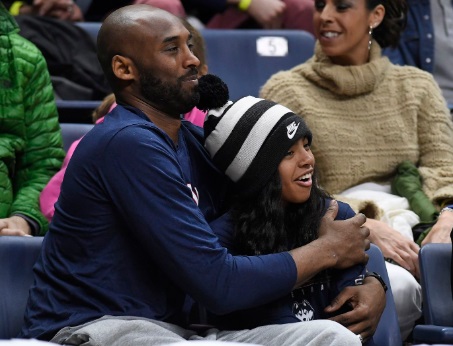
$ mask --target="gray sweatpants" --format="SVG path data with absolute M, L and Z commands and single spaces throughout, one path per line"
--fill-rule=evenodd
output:
M 187 340 L 202 340 L 244 343 L 267 346 L 326 346 L 330 345 L 341 346 L 350 346 L 361 345 L 359 338 L 343 326 L 333 321 L 323 320 L 277 325 L 268 325 L 249 330 L 229 331 L 220 331 L 216 329 L 210 329 L 203 335 L 198 335 L 193 331 L 184 329 L 176 325 L 144 318 L 105 316 L 97 320 L 79 326 L 62 328 L 50 342 L 66 345 L 101 346 L 143 346 L 168 345 Z

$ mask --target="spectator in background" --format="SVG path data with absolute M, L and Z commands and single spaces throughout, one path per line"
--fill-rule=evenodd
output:
M 107 1 L 101 0 L 38 0 L 27 0 L 23 1 L 5 0 L 5 5 L 13 15 L 24 14 L 31 14 L 43 16 L 49 16 L 63 20 L 76 21 L 102 21 L 111 11 L 124 6 L 132 4 L 146 4 L 166 10 L 181 18 L 185 17 L 185 12 L 180 0 L 111 0 Z
M 451 111 L 453 111 L 453 71 L 452 67 L 453 47 L 453 1 L 431 0 L 408 0 L 409 7 L 407 17 L 407 27 L 402 33 L 398 46 L 393 49 L 387 49 L 383 51 L 390 59 L 395 64 L 415 66 L 433 74 L 434 78 L 439 85 Z
M 5 7 L 7 7 L 11 14 L 15 16 L 20 15 L 31 15 L 48 16 L 62 20 L 77 21 L 83 20 L 83 13 L 79 6 L 75 4 L 73 0 L 27 0 L 23 1 L 3 0 Z
M 317 41 L 314 56 L 308 61 L 290 70 L 274 74 L 261 90 L 262 97 L 281 103 L 301 115 L 311 129 L 316 139 L 313 144 L 312 149 L 317 161 L 320 185 L 331 194 L 340 194 L 337 198 L 350 203 L 355 209 L 368 214 L 367 224 L 371 232 L 370 240 L 378 245 L 386 258 L 398 264 L 386 263 L 396 304 L 401 332 L 403 339 L 409 336 L 416 320 L 421 316 L 421 288 L 416 279 L 419 275 L 418 247 L 410 231 L 407 237 L 402 234 L 398 224 L 390 224 L 383 221 L 380 214 L 366 212 L 371 193 L 369 188 L 380 189 L 381 195 L 391 195 L 390 185 L 401 163 L 408 161 L 417 166 L 422 177 L 424 192 L 439 210 L 445 206 L 451 205 L 453 198 L 453 125 L 440 90 L 431 74 L 409 66 L 397 66 L 381 55 L 381 48 L 397 45 L 404 23 L 407 6 L 405 0 L 360 0 L 342 5 L 333 0 L 316 0 L 314 22 Z M 423 242 L 450 242 L 450 232 L 453 227 L 453 212 L 443 212 Z M 363 191 L 362 199 L 349 200 L 342 194 L 353 189 Z
M 41 53 L 32 43 L 20 36 L 18 25 L 0 1 L 0 73 L 0 116 L 1 122 L 0 145 L 0 235 L 42 235 L 47 231 L 48 223 L 40 210 L 38 200 L 40 192 L 55 172 L 60 168 L 64 155 L 57 111 L 49 75 L 45 61 Z
M 312 14 L 313 16 L 313 0 L 181 0 L 188 15 L 193 15 L 202 21 L 207 28 L 222 29 L 247 28 L 282 29 L 298 29 L 307 31 L 313 33 Z

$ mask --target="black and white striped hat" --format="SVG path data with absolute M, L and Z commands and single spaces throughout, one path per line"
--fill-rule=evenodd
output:
M 261 190 L 275 172 L 289 148 L 301 138 L 307 138 L 311 144 L 312 135 L 302 118 L 293 113 L 290 109 L 274 102 L 250 96 L 242 98 L 235 102 L 229 101 L 222 107 L 217 109 L 211 109 L 208 113 L 204 124 L 205 138 L 205 146 L 218 168 L 222 171 L 234 182 L 238 192 L 244 196 L 251 195 Z

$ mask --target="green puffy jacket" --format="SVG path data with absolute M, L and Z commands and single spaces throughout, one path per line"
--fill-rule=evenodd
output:
M 42 235 L 47 231 L 48 223 L 40 211 L 39 202 L 39 194 L 49 180 L 59 169 L 65 154 L 62 145 L 62 140 L 55 100 L 46 62 L 40 51 L 31 43 L 18 34 L 19 29 L 14 19 L 0 2 L 0 218 L 6 218 L 16 214 L 21 214 L 34 220 L 39 224 L 40 230 L 38 234 Z

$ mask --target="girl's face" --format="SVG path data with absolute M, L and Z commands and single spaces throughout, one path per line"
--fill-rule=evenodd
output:
M 383 6 L 379 5 L 370 12 L 366 6 L 366 0 L 315 0 L 314 27 L 315 35 L 318 39 L 324 53 L 335 63 L 341 65 L 359 65 L 367 62 L 369 57 L 368 44 L 370 38 L 369 31 L 371 25 L 374 29 L 382 20 L 385 10 Z
M 304 203 L 309 199 L 312 185 L 312 178 L 315 161 L 307 139 L 304 138 L 297 141 L 288 151 L 286 155 L 279 164 L 278 170 L 282 186 L 282 201 L 289 203 Z

